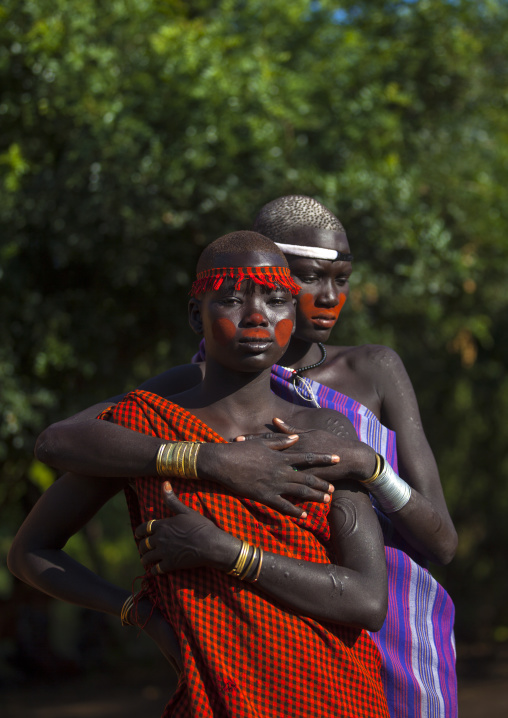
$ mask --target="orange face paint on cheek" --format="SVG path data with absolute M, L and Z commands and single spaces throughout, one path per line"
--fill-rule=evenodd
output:
M 236 334 L 236 328 L 233 322 L 226 318 L 220 318 L 213 321 L 212 328 L 212 333 L 214 338 L 220 345 L 224 346 L 230 343 Z
M 338 302 L 337 306 L 324 308 L 315 306 L 314 297 L 311 293 L 307 293 L 298 297 L 298 303 L 301 311 L 307 318 L 311 319 L 317 316 L 321 316 L 325 314 L 329 315 L 331 319 L 337 319 L 346 300 L 346 294 L 341 293 L 338 298 Z
M 293 328 L 293 322 L 289 319 L 283 319 L 276 324 L 274 332 L 277 343 L 281 347 L 286 345 L 289 342 Z
M 345 303 L 347 298 L 347 294 L 340 294 L 339 299 L 339 303 L 336 309 L 337 313 L 337 319 Z

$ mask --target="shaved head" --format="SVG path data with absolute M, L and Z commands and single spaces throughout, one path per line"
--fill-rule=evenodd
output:
M 253 231 L 238 231 L 230 233 L 215 240 L 204 249 L 198 261 L 197 268 L 197 273 L 218 266 L 245 266 L 249 261 L 246 256 L 252 257 L 252 253 L 266 255 L 268 264 L 285 267 L 287 262 L 283 252 L 276 246 L 274 242 L 261 234 Z
M 328 230 L 344 233 L 344 228 L 340 221 L 326 207 L 316 200 L 310 197 L 297 195 L 291 195 L 278 198 L 263 206 L 254 221 L 253 230 L 261 233 L 276 242 L 285 243 L 292 243 L 295 239 L 294 232 L 299 229 L 306 228 Z

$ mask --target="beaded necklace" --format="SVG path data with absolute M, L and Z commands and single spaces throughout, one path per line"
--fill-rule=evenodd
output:
M 298 369 L 294 369 L 290 367 L 282 367 L 285 369 L 292 372 L 292 377 L 291 379 L 297 395 L 301 398 L 312 403 L 316 408 L 320 408 L 320 406 L 316 396 L 313 391 L 311 381 L 305 377 L 299 376 L 304 372 L 321 366 L 326 361 L 327 354 L 325 346 L 321 342 L 317 342 L 322 354 L 322 355 L 319 361 L 313 364 L 302 367 Z M 301 391 L 303 390 L 307 393 L 305 394 Z

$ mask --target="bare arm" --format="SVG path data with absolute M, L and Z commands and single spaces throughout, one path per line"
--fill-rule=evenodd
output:
M 436 463 L 422 427 L 416 398 L 410 380 L 400 359 L 395 352 L 385 347 L 370 347 L 370 354 L 363 368 L 369 375 L 370 382 L 374 373 L 382 407 L 381 422 L 396 432 L 400 475 L 411 487 L 411 496 L 408 503 L 400 510 L 389 514 L 389 518 L 405 540 L 425 557 L 438 564 L 447 564 L 453 559 L 457 544 L 457 535 L 446 506 Z M 340 414 L 327 409 L 327 414 L 321 414 L 328 417 L 321 428 L 327 430 L 310 429 L 304 413 L 298 417 L 298 425 L 274 419 L 274 425 L 285 434 L 299 434 L 298 449 L 307 453 L 312 461 L 313 452 L 334 452 L 340 456 L 340 462 L 332 466 L 321 467 L 313 469 L 314 474 L 333 483 L 347 479 L 364 480 L 372 475 L 376 464 L 374 450 L 365 443 L 351 440 L 348 421 Z M 264 434 L 267 439 L 273 434 Z
M 337 623 L 347 623 L 372 630 L 380 630 L 385 617 L 387 606 L 386 564 L 380 527 L 367 494 L 354 483 L 344 484 L 334 494 L 329 518 L 332 544 L 341 564 L 320 564 L 265 552 L 257 584 L 263 591 L 299 614 Z M 144 541 L 140 542 L 144 565 L 153 565 L 154 572 L 209 565 L 226 572 L 234 565 L 241 547 L 241 540 L 218 528 L 199 513 L 182 504 L 166 482 L 164 490 L 164 501 L 177 516 L 156 521 L 151 527 L 150 541 L 151 549 L 147 549 Z M 146 524 L 142 524 L 135 533 L 141 539 L 146 537 Z
M 401 359 L 390 349 L 379 347 L 372 360 L 383 367 L 380 377 L 380 388 L 382 404 L 381 421 L 389 428 L 396 431 L 399 474 L 412 488 L 411 500 L 398 512 L 390 514 L 390 518 L 397 529 L 406 540 L 425 556 L 437 563 L 445 564 L 450 562 L 455 554 L 457 543 L 457 535 L 447 508 L 436 462 L 425 435 L 414 390 Z
M 36 442 L 35 455 L 38 460 L 60 470 L 100 477 L 131 477 L 143 475 L 156 476 L 156 457 L 161 441 L 153 437 L 139 434 L 128 429 L 108 422 L 98 422 L 96 418 L 100 412 L 122 399 L 124 395 L 120 395 L 110 400 L 99 403 L 73 416 L 51 425 L 41 433 Z M 189 364 L 176 367 L 143 383 L 139 388 L 164 396 L 173 395 L 200 382 L 202 378 L 202 371 L 198 365 Z
M 104 478 L 147 476 L 156 476 L 156 457 L 161 444 L 161 439 L 139 433 L 110 422 L 97 420 L 96 415 L 113 404 L 115 400 L 97 404 L 70 418 L 52 425 L 38 437 L 34 454 L 42 462 L 66 471 Z M 298 441 L 280 434 L 271 440 L 260 440 L 243 447 L 237 444 L 207 444 L 202 447 L 198 456 L 197 468 L 199 476 L 218 482 L 237 494 L 262 502 L 271 507 L 298 518 L 302 511 L 286 499 L 287 495 L 304 500 L 322 502 L 330 488 L 329 482 L 315 477 L 310 471 L 295 475 L 292 465 L 310 467 L 303 452 L 296 451 L 290 458 L 284 456 L 284 450 Z M 180 388 L 202 371 L 195 365 L 186 365 L 169 371 L 150 381 L 152 391 L 157 388 L 160 396 L 175 391 L 175 384 Z M 331 455 L 316 455 L 315 465 L 328 465 L 332 463 Z M 266 467 L 264 472 L 259 471 L 260 466 Z M 191 376 L 185 375 L 189 369 Z
M 25 521 L 15 538 L 8 555 L 8 567 L 18 578 L 54 598 L 119 617 L 124 603 L 131 591 L 113 585 L 70 557 L 63 549 L 68 539 L 87 523 L 103 504 L 123 487 L 123 481 L 118 480 L 106 482 L 88 477 L 66 474 L 53 484 L 43 495 Z M 152 611 L 151 601 L 144 599 L 139 602 L 138 621 L 148 635 L 152 637 L 168 660 L 173 664 L 179 665 L 179 650 L 172 629 L 164 620 L 159 611 L 155 609 L 148 623 L 144 626 Z

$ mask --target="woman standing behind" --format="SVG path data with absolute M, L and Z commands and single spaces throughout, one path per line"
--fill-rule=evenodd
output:
M 348 294 L 352 257 L 344 228 L 336 217 L 320 203 L 309 197 L 293 195 L 277 199 L 262 208 L 254 223 L 254 229 L 271 238 L 285 252 L 292 276 L 301 289 L 297 299 L 296 329 L 286 354 L 272 372 L 272 389 L 294 403 L 338 409 L 352 421 L 360 439 L 374 448 L 404 480 L 400 483 L 393 477 L 392 487 L 385 485 L 381 496 L 372 490 L 385 540 L 389 587 L 388 615 L 381 631 L 371 634 L 383 657 L 383 680 L 391 715 L 398 718 L 454 717 L 457 713 L 453 603 L 448 595 L 427 570 L 427 559 L 443 565 L 452 560 L 456 549 L 457 536 L 447 509 L 436 463 L 425 436 L 414 391 L 402 362 L 394 350 L 381 346 L 326 346 Z M 395 506 L 390 491 L 411 497 L 400 509 Z M 304 437 L 297 426 L 280 426 L 281 431 L 300 434 L 299 448 L 304 449 Z M 344 446 L 338 448 L 344 468 L 350 469 Z

